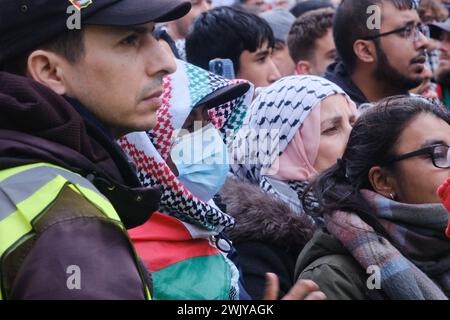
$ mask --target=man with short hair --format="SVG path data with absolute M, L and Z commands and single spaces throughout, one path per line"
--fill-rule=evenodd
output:
M 344 0 L 338 8 L 334 18 L 333 33 L 337 51 L 341 61 L 329 66 L 325 77 L 342 87 L 357 104 L 368 102 L 374 102 L 389 96 L 401 94 L 408 94 L 408 90 L 418 87 L 425 78 L 423 71 L 425 67 L 428 28 L 422 24 L 416 10 L 416 0 Z M 368 8 L 372 8 L 371 13 L 367 13 Z
M 0 72 L 0 265 L 2 276 L 0 280 L 0 299 L 149 299 L 151 286 L 149 274 L 136 255 L 126 230 L 144 223 L 158 207 L 161 194 L 158 189 L 144 189 L 114 139 L 126 133 L 149 129 L 156 124 L 155 111 L 161 106 L 162 78 L 176 70 L 176 64 L 152 35 L 155 23 L 176 19 L 189 12 L 190 2 L 180 0 L 118 0 L 68 1 L 38 0 L 20 5 L 14 0 L 3 0 L 0 15 L 0 70 L 14 73 Z M 72 17 L 66 11 L 81 19 L 81 30 L 69 30 L 66 21 Z M 71 3 L 80 7 L 68 10 Z
M 264 87 L 278 80 L 281 76 L 271 57 L 275 42 L 274 36 L 269 24 L 257 15 L 230 7 L 219 7 L 203 13 L 197 18 L 186 39 L 186 47 L 187 61 L 204 69 L 209 69 L 209 61 L 217 58 L 230 59 L 233 63 L 235 73 L 237 77 L 251 82 L 257 87 Z
M 296 66 L 295 68 L 296 74 L 303 75 L 314 75 L 323 76 L 326 70 L 327 66 L 334 62 L 336 57 L 336 50 L 332 33 L 332 29 L 334 10 L 329 8 L 325 8 L 311 11 L 297 18 L 292 26 L 288 36 L 288 45 L 290 55 Z

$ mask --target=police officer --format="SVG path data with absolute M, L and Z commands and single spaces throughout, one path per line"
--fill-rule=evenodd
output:
M 138 260 L 125 229 L 142 224 L 158 207 L 160 190 L 141 188 L 135 173 L 116 144 L 114 139 L 128 132 L 148 129 L 155 125 L 155 111 L 161 105 L 162 77 L 175 71 L 175 63 L 155 39 L 152 32 L 156 22 L 169 21 L 185 15 L 191 7 L 190 1 L 174 0 L 95 0 L 69 1 L 35 0 L 26 1 L 3 0 L 0 12 L 0 66 L 0 97 L 0 299 L 151 299 L 149 274 Z

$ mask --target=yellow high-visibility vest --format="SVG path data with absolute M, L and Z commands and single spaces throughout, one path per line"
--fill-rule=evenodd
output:
M 48 208 L 57 201 L 58 197 L 64 189 L 69 188 L 80 195 L 96 207 L 105 217 L 122 231 L 129 241 L 131 250 L 142 281 L 145 296 L 149 301 L 151 298 L 150 291 L 146 282 L 135 251 L 127 232 L 118 215 L 112 205 L 105 196 L 101 194 L 91 182 L 81 176 L 63 168 L 47 163 L 39 163 L 7 169 L 0 172 L 0 300 L 8 298 L 8 293 L 4 287 L 4 274 L 1 270 L 6 257 L 27 240 L 36 234 L 34 226 L 36 222 L 45 215 Z

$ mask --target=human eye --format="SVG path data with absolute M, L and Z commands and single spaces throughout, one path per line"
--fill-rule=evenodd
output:
M 436 147 L 433 152 L 433 157 L 436 159 L 446 159 L 447 157 L 448 151 L 448 147 L 440 146 L 438 147 Z
M 335 134 L 338 130 L 338 126 L 334 125 L 332 126 L 331 126 L 327 128 L 322 131 L 322 135 L 331 135 Z
M 411 37 L 415 28 L 414 26 L 410 25 L 409 25 L 405 27 L 404 33 L 404 37 L 407 38 Z
M 265 55 L 261 57 L 256 60 L 256 62 L 260 64 L 264 64 L 266 61 L 268 57 L 268 55 Z
M 139 38 L 137 34 L 132 34 L 128 36 L 120 41 L 120 44 L 126 46 L 136 46 L 138 44 Z

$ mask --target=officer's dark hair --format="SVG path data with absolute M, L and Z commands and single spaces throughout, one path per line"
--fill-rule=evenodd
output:
M 83 29 L 79 30 L 74 30 L 66 31 L 55 38 L 28 51 L 7 60 L 0 65 L 0 70 L 19 75 L 25 76 L 27 72 L 27 65 L 28 59 L 31 53 L 37 50 L 45 50 L 53 52 L 65 58 L 69 63 L 75 63 L 85 54 L 84 37 Z
M 379 29 L 369 29 L 367 25 L 368 18 L 372 15 L 367 13 L 367 9 L 372 5 L 376 5 L 380 7 L 382 12 L 382 7 L 383 3 L 391 3 L 399 10 L 410 10 L 416 8 L 415 0 L 343 0 L 339 6 L 336 12 L 333 25 L 333 34 L 336 47 L 339 56 L 344 64 L 351 73 L 354 69 L 356 64 L 357 58 L 352 47 L 356 41 L 368 36 L 373 36 L 379 34 Z
M 216 58 L 227 58 L 233 61 L 235 74 L 240 70 L 239 59 L 243 51 L 247 50 L 254 53 L 267 40 L 269 48 L 273 48 L 275 44 L 274 36 L 271 27 L 265 20 L 254 14 L 230 7 L 222 7 L 218 7 L 203 13 L 195 20 L 186 38 L 186 51 L 187 61 L 195 65 L 207 70 L 209 66 L 209 61 Z

